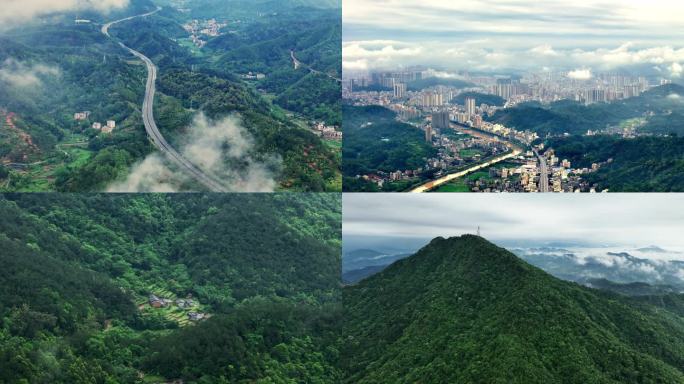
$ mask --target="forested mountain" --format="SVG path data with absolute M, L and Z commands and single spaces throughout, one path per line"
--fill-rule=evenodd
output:
M 303 8 L 297 8 L 285 12 L 275 13 L 260 18 L 250 25 L 237 33 L 220 36 L 209 41 L 207 47 L 218 54 L 214 66 L 220 70 L 228 70 L 235 73 L 264 73 L 266 78 L 256 84 L 259 88 L 276 95 L 274 102 L 283 108 L 339 126 L 341 122 L 341 84 L 333 78 L 341 79 L 341 15 L 339 10 L 326 10 Z M 304 66 L 295 69 L 291 54 L 306 65 L 321 73 L 312 73 Z
M 671 136 L 665 137 L 640 137 L 632 139 L 624 139 L 613 136 L 603 135 L 601 136 L 575 136 L 555 138 L 548 140 L 548 145 L 555 149 L 557 156 L 569 159 L 575 167 L 591 167 L 592 163 L 611 161 L 603 166 L 597 171 L 583 175 L 589 182 L 594 183 L 601 189 L 608 189 L 613 192 L 684 192 L 684 137 Z
M 605 103 L 597 103 L 589 105 L 584 105 L 578 102 L 567 100 L 558 101 L 549 105 L 542 105 L 536 102 L 525 103 L 515 107 L 497 111 L 493 116 L 488 116 L 490 121 L 499 123 L 521 130 L 530 130 L 536 132 L 543 137 L 549 134 L 556 135 L 567 134 L 582 134 L 590 130 L 599 130 L 611 126 L 617 126 L 625 120 L 636 118 L 646 118 L 646 124 L 639 128 L 639 132 L 663 134 L 684 134 L 684 127 L 677 116 L 684 113 L 684 102 L 680 101 L 684 93 L 684 87 L 677 84 L 667 84 L 652 89 L 636 97 Z
M 308 1 L 270 2 L 276 8 L 267 13 L 269 2 L 223 1 L 208 8 L 198 2 L 188 2 L 189 9 L 177 9 L 178 3 L 172 2 L 151 17 L 133 19 L 111 26 L 110 35 L 147 55 L 159 66 L 155 114 L 160 130 L 176 148 L 190 147 L 195 127 L 193 117 L 201 114 L 215 120 L 238 115 L 252 145 L 244 156 L 262 165 L 272 176 L 276 190 L 319 191 L 339 191 L 341 187 L 339 143 L 330 143 L 319 138 L 310 130 L 313 119 L 339 126 L 341 120 L 339 79 L 341 71 L 341 12 L 331 4 L 315 5 Z M 134 0 L 122 11 L 106 15 L 94 13 L 63 15 L 20 29 L 0 32 L 0 69 L 3 73 L 24 74 L 20 79 L 31 79 L 31 84 L 7 83 L 5 76 L 0 82 L 0 187 L 5 191 L 104 191 L 115 182 L 124 180 L 134 165 L 144 160 L 154 149 L 147 139 L 140 112 L 144 91 L 145 65 L 100 32 L 101 23 L 154 10 L 154 5 L 149 0 Z M 217 36 L 203 36 L 200 50 L 184 27 L 194 19 L 218 21 L 224 27 Z M 91 128 L 93 122 L 116 121 L 116 128 L 110 135 Z M 223 166 L 242 173 L 244 164 L 224 154 Z M 290 51 L 302 62 L 321 73 L 313 73 L 302 66 L 295 70 Z M 266 78 L 252 81 L 243 78 L 249 72 L 264 73 Z M 202 187 L 185 183 L 180 190 L 198 190 Z M 84 120 L 74 120 L 76 112 L 90 112 Z M 240 4 L 244 5 L 245 14 L 230 15 Z M 210 13 L 205 17 L 195 14 L 196 9 Z M 91 18 L 76 24 L 74 18 Z
M 651 306 L 648 302 L 592 289 L 557 279 L 519 259 L 515 255 L 476 236 L 466 235 L 456 238 L 436 238 L 413 256 L 395 263 L 383 271 L 355 285 L 344 288 L 344 341 L 341 363 L 346 383 L 594 383 L 681 383 L 684 379 L 684 323 L 677 301 L 667 300 L 668 305 Z
M 243 383 L 270 380 L 277 382 L 333 382 L 337 375 L 335 346 L 339 317 L 340 251 L 340 197 L 335 195 L 121 195 L 26 194 L 0 196 L 0 264 L 0 383 L 106 383 L 161 382 L 183 378 L 186 382 Z M 170 302 L 155 306 L 151 295 Z
M 9 31 L 0 36 L 0 61 L 4 69 L 32 80 L 28 83 L 20 82 L 0 85 L 0 158 L 3 163 L 20 163 L 26 165 L 13 174 L 9 181 L 3 183 L 10 191 L 64 189 L 68 178 L 86 175 L 84 183 L 78 186 L 80 190 L 103 189 L 105 183 L 125 173 L 135 160 L 144 157 L 152 149 L 145 136 L 140 113 L 140 106 L 144 90 L 142 86 L 146 74 L 143 66 L 126 64 L 128 57 L 122 56 L 118 46 L 104 37 L 97 26 L 91 24 L 75 25 L 71 20 L 69 24 L 48 25 Z M 89 127 L 94 121 L 104 122 L 109 119 L 117 121 L 117 128 L 113 135 L 100 135 Z M 89 121 L 74 121 L 74 112 L 90 112 Z

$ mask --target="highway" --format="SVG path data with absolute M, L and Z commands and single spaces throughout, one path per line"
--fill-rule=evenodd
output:
M 535 155 L 538 157 L 540 165 L 540 177 L 539 181 L 538 190 L 540 192 L 546 193 L 550 192 L 549 180 L 548 175 L 548 166 L 546 162 L 546 158 L 538 153 L 537 150 L 534 150 Z
M 512 152 L 496 157 L 486 162 L 473 166 L 461 171 L 447 175 L 424 184 L 410 191 L 412 193 L 424 193 L 450 181 L 464 176 L 495 164 L 510 158 L 516 157 L 523 152 L 518 149 L 513 149 Z
M 342 80 L 341 79 L 331 75 L 319 71 L 304 63 L 303 63 L 297 59 L 294 53 L 295 52 L 291 50 L 291 57 L 293 61 L 294 67 L 295 70 L 299 68 L 301 66 L 307 68 L 311 73 L 323 75 L 329 77 L 329 78 L 338 82 L 342 82 Z
M 430 181 L 415 188 L 410 191 L 412 193 L 425 193 L 453 180 L 477 171 L 491 166 L 495 164 L 522 154 L 522 149 L 510 143 L 507 143 L 511 151 L 505 154 L 493 158 L 483 163 L 477 164 L 458 172 L 452 173 L 435 180 Z M 460 129 L 474 136 L 489 136 L 480 132 L 463 129 Z
M 148 72 L 145 95 L 142 107 L 143 122 L 148 135 L 156 147 L 170 160 L 174 163 L 187 174 L 196 180 L 205 187 L 214 192 L 227 192 L 229 191 L 215 176 L 207 174 L 196 166 L 177 151 L 168 143 L 159 130 L 154 119 L 153 108 L 156 89 L 157 68 L 151 60 L 143 54 L 128 47 L 119 41 L 118 44 L 122 47 L 144 62 L 147 68 Z M 109 29 L 112 25 L 136 18 L 148 16 L 160 11 L 162 9 L 158 7 L 155 11 L 122 19 L 104 24 L 101 29 L 101 32 L 108 37 L 112 38 L 109 34 Z

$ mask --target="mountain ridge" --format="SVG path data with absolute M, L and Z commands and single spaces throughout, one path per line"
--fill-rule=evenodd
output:
M 478 382 L 507 383 L 632 383 L 654 381 L 673 383 L 684 381 L 684 320 L 673 313 L 643 304 L 637 304 L 611 293 L 597 291 L 560 280 L 525 262 L 506 250 L 473 234 L 448 239 L 436 238 L 409 258 L 398 261 L 383 271 L 353 286 L 345 287 L 343 293 L 345 316 L 344 333 L 348 341 L 342 351 L 342 366 L 348 383 L 461 383 Z

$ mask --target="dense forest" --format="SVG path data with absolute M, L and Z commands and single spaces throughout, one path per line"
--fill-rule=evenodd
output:
M 379 171 L 388 172 L 415 169 L 423 166 L 426 159 L 436 154 L 436 149 L 425 141 L 424 133 L 416 127 L 395 120 L 396 114 L 388 109 L 379 106 L 357 107 L 344 105 L 343 110 L 344 117 L 343 128 L 344 135 L 343 160 L 344 187 L 346 191 L 350 191 L 365 187 L 355 182 L 356 176 L 374 173 Z
M 575 167 L 591 167 L 592 163 L 604 162 L 612 158 L 610 163 L 604 165 L 597 171 L 582 176 L 590 182 L 597 184 L 601 190 L 607 188 L 614 192 L 679 192 L 684 191 L 684 137 L 640 137 L 632 139 L 624 139 L 614 136 L 573 136 L 561 138 L 554 138 L 547 141 L 548 145 L 555 149 L 557 156 L 569 159 Z
M 38 81 L 29 86 L 0 86 L 0 112 L 2 131 L 0 146 L 0 157 L 11 162 L 29 164 L 42 161 L 42 166 L 25 174 L 16 172 L 6 184 L 12 190 L 70 190 L 75 188 L 82 191 L 102 189 L 105 183 L 126 173 L 132 163 L 151 151 L 151 145 L 147 142 L 141 120 L 139 106 L 144 90 L 141 85 L 146 74 L 144 66 L 127 64 L 114 43 L 106 39 L 95 25 L 75 25 L 49 25 L 8 32 L 0 38 L 0 62 L 12 62 L 18 71 L 39 72 Z M 117 121 L 117 130 L 111 135 L 103 135 L 89 126 L 95 121 L 104 122 L 111 119 Z M 74 121 L 74 112 L 90 111 L 88 121 Z M 13 124 L 17 129 L 10 129 L 6 116 L 13 114 Z
M 341 78 L 341 19 L 339 9 L 298 8 L 260 19 L 242 30 L 237 34 L 224 35 L 209 41 L 208 48 L 214 51 L 217 57 L 213 66 L 218 70 L 227 70 L 234 73 L 264 73 L 267 77 L 256 84 L 259 88 L 276 96 L 274 103 L 288 110 L 300 113 L 310 118 L 324 121 L 332 125 L 341 126 L 341 84 L 330 77 Z M 322 73 L 312 73 L 305 67 L 294 68 L 291 51 L 299 61 Z
M 106 383 L 161 382 L 176 379 L 199 383 L 296 382 L 329 383 L 337 379 L 335 333 L 339 326 L 340 235 L 341 209 L 339 196 L 330 194 L 206 195 L 52 195 L 25 194 L 0 196 L 0 244 L 1 248 L 0 293 L 0 383 Z M 156 308 L 147 302 L 151 293 L 175 301 L 168 307 Z M 193 300 L 191 309 L 183 309 L 177 300 Z M 188 321 L 194 312 L 201 312 L 206 319 Z
M 681 298 L 665 298 L 657 307 L 648 303 L 659 301 L 653 297 L 634 299 L 612 293 L 595 290 L 557 279 L 526 263 L 509 252 L 471 234 L 456 238 L 436 238 L 413 256 L 395 263 L 379 273 L 343 290 L 344 315 L 343 332 L 346 341 L 341 350 L 341 366 L 347 383 L 570 383 L 681 383 L 684 379 L 684 325 L 681 309 Z

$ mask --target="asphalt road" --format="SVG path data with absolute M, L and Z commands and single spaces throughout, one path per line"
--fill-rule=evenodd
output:
M 487 168 L 495 164 L 522 154 L 522 149 L 511 143 L 506 142 L 511 151 L 511 152 L 495 157 L 483 163 L 477 164 L 458 172 L 452 173 L 423 184 L 411 190 L 410 193 L 423 193 L 428 192 L 448 182 L 475 172 L 482 169 Z M 491 136 L 476 131 L 464 130 L 470 134 L 476 136 L 478 135 L 487 137 Z
M 342 79 L 336 77 L 326 73 L 321 72 L 304 63 L 303 63 L 297 59 L 294 53 L 294 51 L 291 51 L 291 57 L 293 61 L 296 70 L 299 66 L 302 66 L 308 69 L 311 73 L 323 75 L 328 77 L 329 78 L 338 82 L 342 82 Z
M 187 174 L 192 177 L 205 187 L 214 192 L 228 192 L 229 190 L 215 177 L 206 173 L 200 169 L 178 152 L 167 142 L 159 130 L 154 119 L 153 110 L 154 100 L 156 89 L 157 68 L 151 60 L 140 52 L 134 50 L 119 42 L 119 45 L 143 61 L 147 67 L 148 73 L 145 95 L 142 108 L 143 121 L 147 133 L 154 144 L 166 157 L 177 165 Z M 103 34 L 111 38 L 108 31 L 111 26 L 118 23 L 140 17 L 148 16 L 157 12 L 162 8 L 157 8 L 155 11 L 122 19 L 105 24 L 100 30 Z
M 538 190 L 540 192 L 546 193 L 550 192 L 549 180 L 548 175 L 548 167 L 545 156 L 540 155 L 535 149 L 534 154 L 538 157 L 540 164 L 540 177 L 539 181 Z

